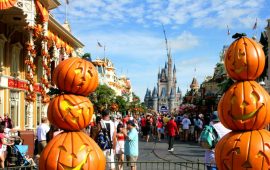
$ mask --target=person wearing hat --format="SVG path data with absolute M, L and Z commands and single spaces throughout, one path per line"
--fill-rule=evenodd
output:
M 125 137 L 125 141 L 124 152 L 126 156 L 126 159 L 129 167 L 130 165 L 131 169 L 132 170 L 136 170 L 136 162 L 138 158 L 139 152 L 139 147 L 138 132 L 135 127 L 137 127 L 136 126 L 133 120 L 128 120 L 126 124 L 127 124 L 127 130 L 124 128 L 121 129 L 121 130 Z
M 217 134 L 218 135 L 218 139 L 220 139 L 225 135 L 231 131 L 232 130 L 230 130 L 223 126 L 218 117 L 218 113 L 219 112 L 215 111 L 212 113 L 210 125 L 213 126 L 214 130 Z M 215 170 L 217 169 L 215 163 L 215 148 L 211 149 L 207 149 L 205 152 L 205 161 L 207 168 L 207 170 Z

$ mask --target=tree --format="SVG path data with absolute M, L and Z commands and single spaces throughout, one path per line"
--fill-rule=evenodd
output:
M 115 101 L 115 102 L 118 106 L 118 111 L 122 113 L 125 113 L 128 109 L 128 101 L 124 98 L 126 97 L 120 96 L 116 96 Z
M 267 36 L 264 35 L 266 34 L 261 33 L 260 41 L 259 41 L 263 46 L 263 50 L 265 54 L 265 65 L 264 70 L 260 77 L 258 78 L 261 80 L 262 80 L 266 77 L 267 77 L 269 78 L 267 74 L 268 64 L 268 55 L 267 57 L 268 51 L 268 40 Z
M 135 113 L 139 111 L 140 109 L 138 108 L 141 108 L 140 98 L 133 92 L 132 93 L 132 100 L 129 105 L 129 109 L 131 112 L 135 112 Z
M 115 92 L 111 88 L 106 85 L 99 85 L 95 92 L 90 95 L 90 99 L 94 105 L 96 111 L 100 112 L 105 109 L 109 108 L 114 101 L 114 100 L 116 96 Z

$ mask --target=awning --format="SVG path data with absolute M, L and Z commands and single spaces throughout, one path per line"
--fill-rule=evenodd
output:
M 48 22 L 49 18 L 49 13 L 47 9 L 43 6 L 39 0 L 37 0 L 35 1 L 37 10 L 40 14 L 42 22 Z
M 10 8 L 14 6 L 17 0 L 0 0 L 0 10 L 2 10 Z

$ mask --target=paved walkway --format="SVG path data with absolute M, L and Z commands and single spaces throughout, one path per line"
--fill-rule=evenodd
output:
M 139 144 L 139 150 L 140 148 L 137 166 L 137 170 L 177 170 L 181 169 L 186 170 L 204 170 L 205 166 L 202 164 L 198 164 L 198 161 L 203 163 L 204 157 L 204 151 L 197 143 L 193 142 L 189 142 L 185 143 L 178 140 L 175 141 L 174 148 L 174 152 L 168 152 L 168 147 L 167 140 L 164 138 L 161 142 L 151 141 L 147 143 L 147 142 L 141 140 Z M 124 164 L 124 170 L 131 169 Z
M 156 142 L 150 141 L 151 142 L 140 141 L 139 146 L 140 150 L 139 157 L 138 161 L 166 161 L 171 160 L 169 161 L 188 162 L 199 162 L 197 161 L 203 162 L 204 158 L 204 149 L 201 148 L 197 143 L 193 142 L 181 142 L 177 140 L 175 141 L 174 148 L 174 152 L 168 152 L 168 146 L 167 141 L 168 140 L 164 139 L 160 142 Z

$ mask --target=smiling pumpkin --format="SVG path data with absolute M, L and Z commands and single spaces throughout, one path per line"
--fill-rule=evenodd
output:
M 250 38 L 244 36 L 240 36 L 242 37 L 237 38 L 229 47 L 225 55 L 225 59 L 224 59 L 227 72 L 232 79 L 243 81 L 241 80 L 254 80 L 258 78 L 263 71 L 264 70 L 265 60 L 265 56 L 261 44 L 257 42 Z
M 270 168 L 270 144 L 269 146 L 270 138 L 270 133 L 266 130 L 253 130 L 255 131 L 237 132 L 231 132 L 222 138 L 218 143 L 215 148 L 215 155 L 216 163 L 219 169 L 224 170 L 244 170 L 248 169 L 259 170 L 265 170 Z
M 66 130 L 72 130 L 70 131 L 78 130 L 82 129 L 89 125 L 90 121 L 91 121 L 94 109 L 92 104 L 90 100 L 86 97 L 77 95 L 69 94 L 68 95 L 64 94 L 65 95 L 60 95 L 56 97 L 50 102 L 47 115 L 50 122 L 60 128 Z
M 232 85 L 225 93 L 222 97 L 219 103 L 218 107 L 218 111 L 220 120 L 224 126 L 230 129 L 235 130 L 254 130 L 263 128 L 264 126 L 268 124 L 270 120 L 270 115 L 266 111 L 270 110 L 269 105 L 267 102 L 269 99 L 269 95 L 259 84 L 254 81 L 246 81 L 242 82 L 237 82 Z
M 58 135 L 51 140 L 41 154 L 39 166 L 39 170 L 56 170 L 60 169 L 69 170 L 104 170 L 106 161 L 103 152 L 95 142 L 83 132 L 65 132 Z

